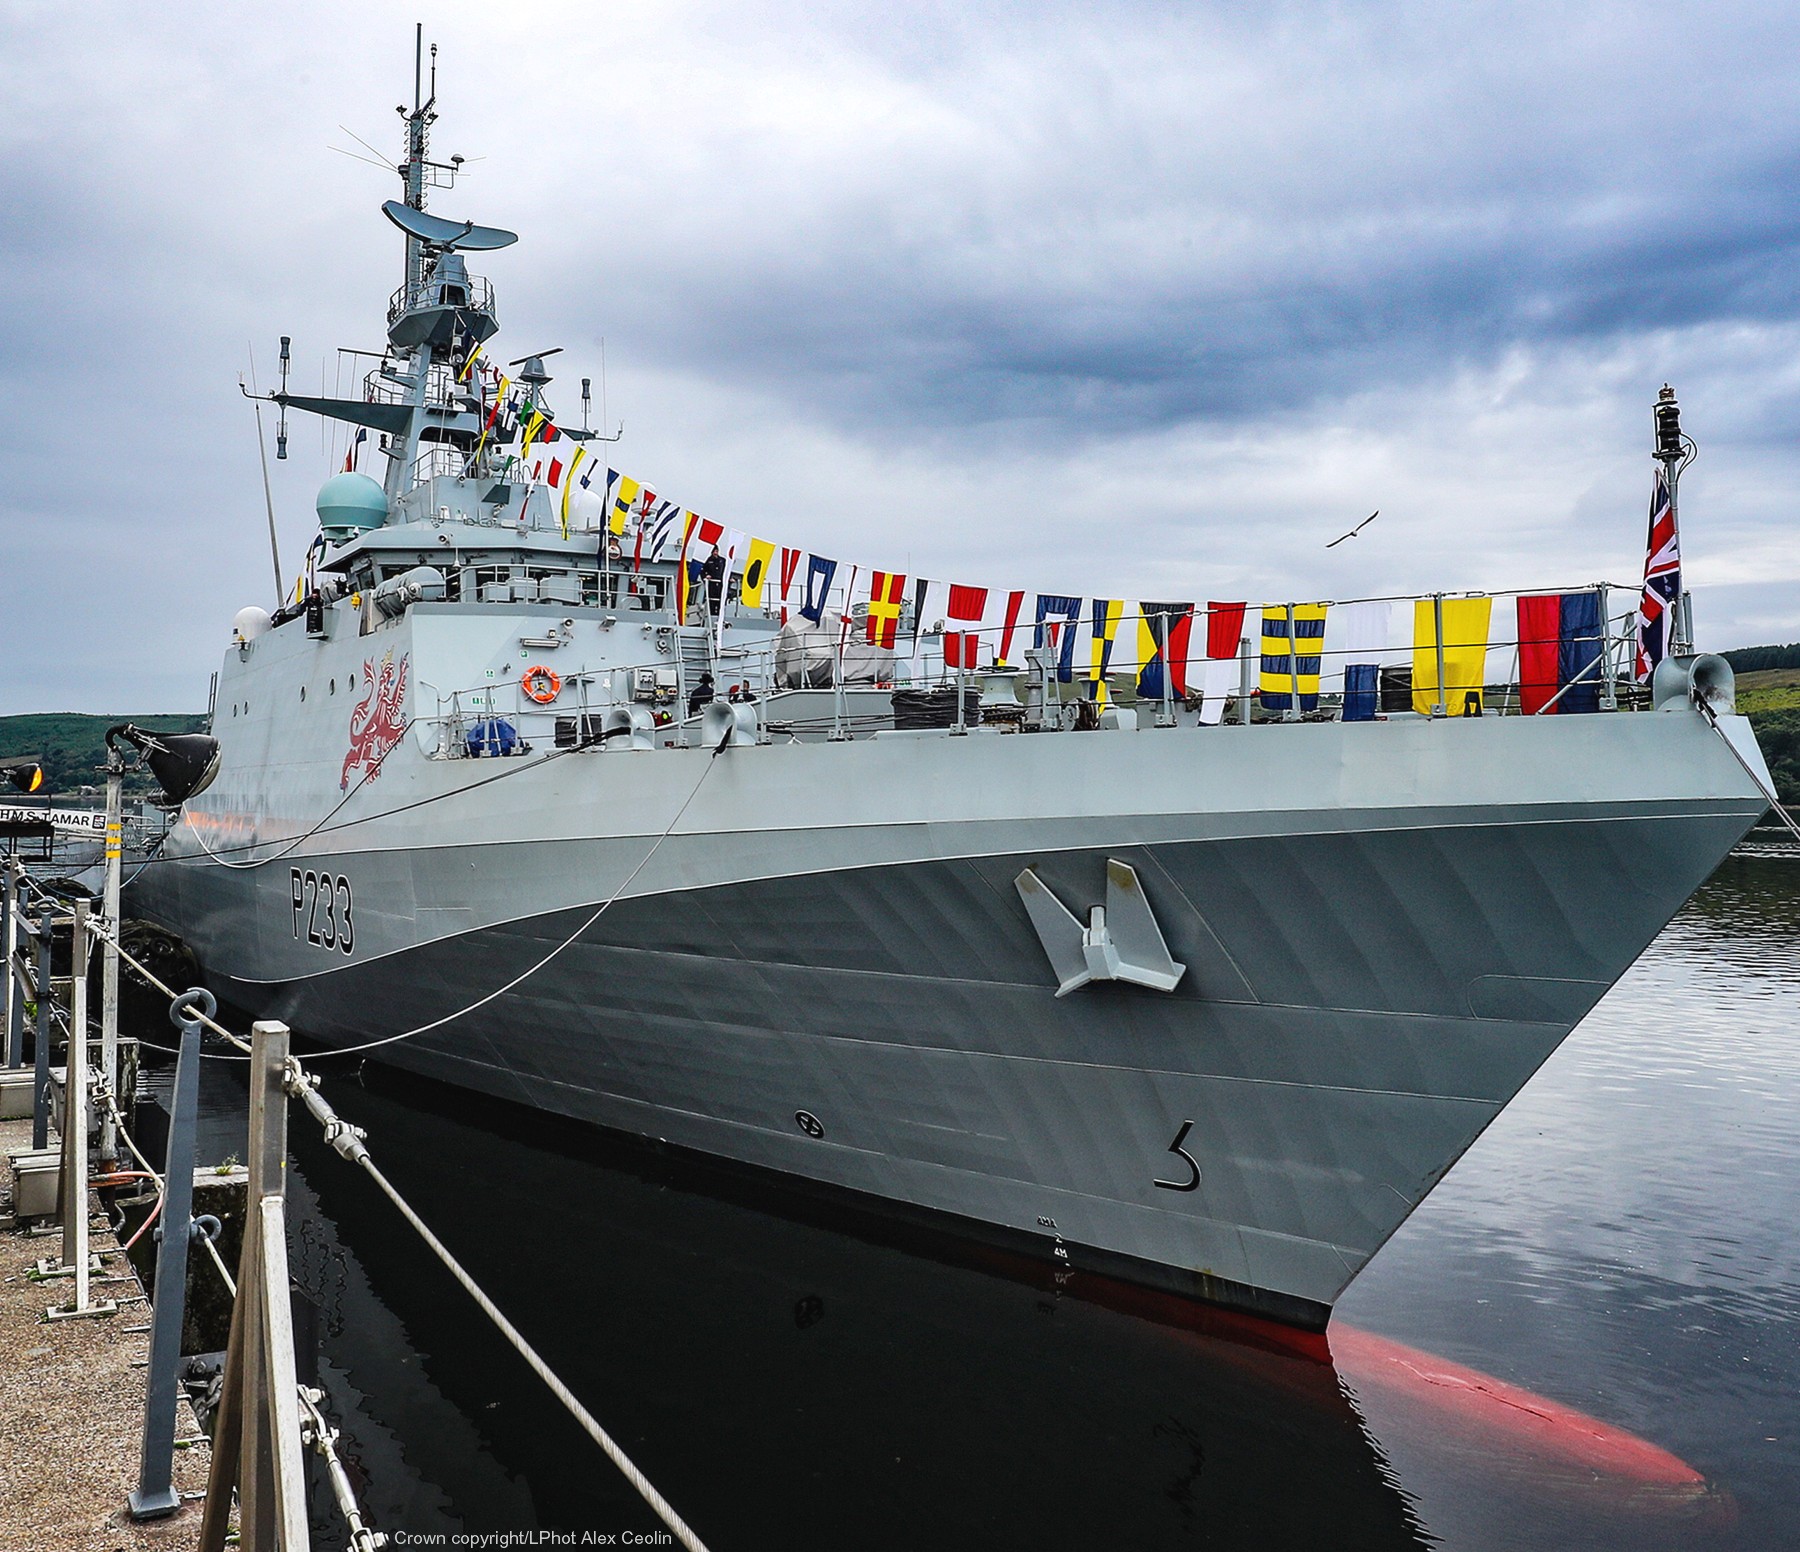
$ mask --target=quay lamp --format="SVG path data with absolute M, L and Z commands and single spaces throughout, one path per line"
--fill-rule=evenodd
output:
M 34 795 L 44 792 L 46 788 L 46 778 L 39 755 L 0 757 L 0 771 L 15 789 L 26 795 Z
M 122 740 L 140 753 L 161 787 L 168 802 L 178 805 L 207 788 L 218 773 L 220 758 L 219 741 L 206 734 L 156 733 L 125 723 L 110 728 L 105 736 L 108 747 L 117 751 L 115 739 Z

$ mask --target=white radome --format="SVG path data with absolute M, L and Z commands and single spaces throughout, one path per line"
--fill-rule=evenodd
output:
M 569 505 L 570 527 L 585 530 L 594 530 L 602 526 L 605 510 L 605 502 L 603 494 L 594 488 L 578 488 L 571 493 Z

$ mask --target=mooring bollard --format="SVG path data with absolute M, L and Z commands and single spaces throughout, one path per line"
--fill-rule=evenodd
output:
M 150 1354 L 138 1486 L 127 1499 L 133 1520 L 167 1517 L 179 1508 L 182 1500 L 171 1484 L 177 1405 L 181 1337 L 184 1318 L 188 1248 L 193 1229 L 191 1215 L 202 1025 L 190 1010 L 197 1008 L 209 1019 L 217 1009 L 214 997 L 201 987 L 186 992 L 171 1005 L 170 1018 L 181 1030 L 160 1209 L 162 1232 L 157 1251 Z
M 47 1146 L 49 1107 L 49 1050 L 50 1046 L 52 919 L 50 906 L 46 904 L 42 908 L 39 920 L 36 987 L 36 1028 L 33 1094 L 33 1150 L 44 1150 Z

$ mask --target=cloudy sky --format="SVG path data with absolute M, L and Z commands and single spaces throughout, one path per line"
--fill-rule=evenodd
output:
M 498 288 L 504 358 L 561 344 L 553 401 L 567 412 L 587 374 L 626 433 L 617 464 L 690 507 L 820 553 L 952 580 L 1122 597 L 1338 598 L 1415 590 L 1633 583 L 1641 572 L 1652 398 L 1670 380 L 1702 453 L 1683 485 L 1684 542 L 1702 646 L 1800 640 L 1800 13 L 1790 6 L 1315 4 L 641 4 L 622 6 L 433 5 L 425 34 L 440 43 L 437 154 L 470 157 L 470 174 L 433 209 L 518 230 L 521 243 L 476 265 Z M 336 346 L 378 347 L 401 244 L 376 208 L 400 186 L 352 137 L 397 160 L 415 11 L 387 5 L 68 7 L 0 0 L 0 452 L 0 711 L 199 709 L 237 607 L 273 600 L 254 417 L 236 387 L 252 360 L 266 388 L 279 333 L 293 335 L 299 384 L 337 381 Z M 285 571 L 292 577 L 333 452 L 297 417 L 290 461 L 271 466 Z M 1329 553 L 1324 543 L 1378 507 L 1378 522 Z

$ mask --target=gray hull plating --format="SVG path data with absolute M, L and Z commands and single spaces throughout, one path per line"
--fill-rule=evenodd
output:
M 880 738 L 848 744 L 592 754 L 517 763 L 504 783 L 463 791 L 497 762 L 405 762 L 310 835 L 331 804 L 274 801 L 224 778 L 137 886 L 135 908 L 185 932 L 221 993 L 329 1043 L 359 1043 L 457 1013 L 540 963 L 519 985 L 378 1058 L 511 1099 L 772 1170 L 1066 1247 L 1084 1263 L 1311 1324 L 1762 812 L 1761 800 L 1721 739 L 1684 714 L 1068 735 Z M 1185 977 L 1173 993 L 1095 984 L 1063 999 L 1011 881 L 1027 865 L 1080 915 L 1103 898 L 1107 857 L 1132 864 Z M 311 942 L 291 888 L 296 870 L 353 881 L 355 938 L 350 954 Z M 198 847 L 307 838 L 219 863 Z M 302 765 L 293 791 L 321 790 Z

